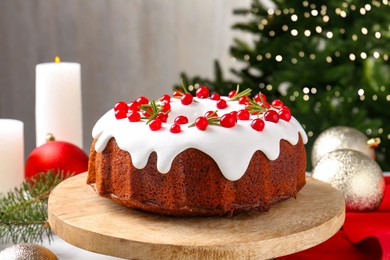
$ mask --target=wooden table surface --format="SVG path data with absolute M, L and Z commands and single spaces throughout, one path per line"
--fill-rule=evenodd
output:
M 339 230 L 343 223 L 345 215 L 345 207 L 343 195 L 329 185 L 309 177 L 305 186 L 299 193 L 296 199 L 289 199 L 272 207 L 269 212 L 245 214 L 232 217 L 200 217 L 180 218 L 161 216 L 129 209 L 97 195 L 91 187 L 86 184 L 86 172 L 66 180 L 57 186 L 50 195 L 48 204 L 49 220 L 50 226 L 56 234 L 69 243 L 78 247 L 94 252 L 130 259 L 266 259 L 293 253 L 316 245 L 328 239 Z

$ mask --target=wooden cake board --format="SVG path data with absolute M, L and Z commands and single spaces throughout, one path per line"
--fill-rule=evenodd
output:
M 326 240 L 338 231 L 344 222 L 345 214 L 345 201 L 342 194 L 327 184 L 311 178 L 307 178 L 307 184 L 298 194 L 296 199 L 290 199 L 273 206 L 269 212 L 245 214 L 231 217 L 195 217 L 181 218 L 160 216 L 126 208 L 108 199 L 98 196 L 92 188 L 86 184 L 86 172 L 66 180 L 59 184 L 51 193 L 48 203 L 48 213 L 49 223 L 52 229 L 56 234 L 69 243 L 81 248 L 94 252 L 129 259 L 267 259 L 289 254 L 312 247 Z

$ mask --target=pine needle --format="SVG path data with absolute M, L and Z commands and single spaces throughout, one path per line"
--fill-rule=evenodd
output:
M 47 204 L 49 195 L 55 186 L 65 179 L 71 176 L 69 173 L 49 171 L 45 173 L 41 173 L 32 178 L 28 181 L 24 181 L 21 186 L 5 194 L 0 193 L 0 243 L 3 244 L 11 242 L 15 244 L 23 242 L 24 243 L 43 242 L 43 238 L 46 234 L 50 242 L 53 238 L 52 232 L 48 222 Z

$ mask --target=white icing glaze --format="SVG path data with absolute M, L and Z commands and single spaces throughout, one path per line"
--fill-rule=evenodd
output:
M 97 140 L 95 147 L 96 152 L 102 152 L 110 139 L 114 137 L 120 149 L 130 152 L 133 165 L 140 170 L 146 166 L 149 156 L 153 151 L 157 153 L 157 167 L 160 173 L 168 173 L 175 157 L 180 153 L 189 148 L 195 148 L 204 152 L 213 158 L 226 178 L 233 181 L 240 179 L 244 174 L 255 151 L 259 150 L 263 152 L 270 161 L 278 158 L 281 138 L 293 145 L 297 144 L 300 134 L 304 143 L 307 143 L 307 136 L 301 125 L 293 116 L 289 122 L 280 119 L 278 123 L 265 121 L 265 127 L 263 131 L 259 132 L 251 128 L 251 120 L 244 121 L 238 120 L 236 126 L 231 128 L 209 125 L 205 131 L 201 131 L 194 127 L 189 128 L 188 125 L 207 112 L 217 110 L 215 100 L 194 98 L 195 102 L 186 106 L 181 104 L 180 100 L 171 98 L 171 111 L 167 123 L 163 123 L 162 129 L 155 131 L 151 131 L 145 121 L 135 122 L 129 122 L 127 118 L 118 120 L 114 115 L 114 110 L 110 110 L 102 117 L 98 121 L 94 127 L 92 133 L 93 138 Z M 189 124 L 181 125 L 181 132 L 175 135 L 169 131 L 174 119 L 178 115 L 188 116 Z M 234 101 L 228 101 L 228 107 L 218 111 L 219 116 L 232 111 L 237 111 L 245 107 Z M 251 119 L 257 118 L 252 115 Z M 221 97 L 227 100 L 229 98 Z

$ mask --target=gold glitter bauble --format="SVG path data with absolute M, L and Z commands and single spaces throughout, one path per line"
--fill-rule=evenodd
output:
M 342 126 L 336 126 L 328 129 L 321 133 L 314 142 L 311 157 L 313 168 L 321 158 L 330 152 L 341 149 L 348 149 L 358 151 L 368 156 L 373 159 L 375 158 L 375 153 L 373 149 L 368 145 L 368 138 L 362 133 L 354 128 Z
M 58 259 L 55 254 L 48 249 L 44 247 L 37 244 L 29 244 L 25 243 L 27 244 L 17 244 L 4 249 L 0 253 L 0 259 L 5 260 L 24 260 L 28 259 L 39 260 L 56 260 Z
M 333 187 L 341 191 L 346 199 L 346 211 L 371 211 L 378 208 L 383 198 L 385 187 L 385 183 L 382 171 L 376 162 L 365 155 L 357 151 L 345 149 L 335 151 L 331 152 L 324 156 L 317 164 L 313 170 L 313 178 L 329 183 Z

